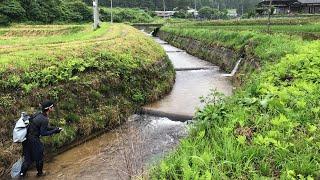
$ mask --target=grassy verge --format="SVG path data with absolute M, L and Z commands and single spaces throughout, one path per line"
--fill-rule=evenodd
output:
M 21 111 L 32 113 L 38 108 L 38 104 L 45 99 L 53 99 L 57 104 L 55 113 L 51 116 L 51 124 L 62 127 L 66 130 L 52 138 L 45 139 L 46 149 L 55 152 L 67 144 L 86 137 L 95 132 L 111 128 L 118 125 L 143 104 L 157 99 L 170 90 L 174 80 L 174 70 L 163 49 L 151 39 L 132 27 L 121 24 L 109 25 L 104 23 L 100 29 L 92 31 L 90 25 L 74 25 L 68 26 L 64 25 L 36 26 L 16 26 L 0 29 L 5 32 L 0 35 L 0 89 L 1 93 L 0 102 L 0 110 L 1 114 L 0 121 L 0 174 L 7 172 L 13 161 L 18 158 L 21 146 L 16 144 L 12 144 L 11 135 L 14 124 Z
M 203 22 L 195 21 L 188 21 L 177 23 L 171 26 L 179 28 L 188 29 L 193 29 L 197 28 L 209 30 L 234 31 L 242 31 L 263 32 L 267 32 L 268 28 L 267 26 L 268 22 L 266 18 L 262 18 L 260 19 L 252 19 L 230 20 L 224 21 L 220 20 L 210 21 L 201 21 Z M 300 36 L 307 39 L 320 39 L 320 26 L 319 22 L 320 18 L 318 15 L 317 17 L 301 18 L 277 18 L 271 19 L 271 25 L 270 30 L 272 34 L 280 33 L 289 35 Z
M 318 131 L 320 127 L 319 91 L 320 87 L 319 79 L 320 75 L 320 41 L 304 41 L 298 37 L 275 34 L 269 35 L 257 32 L 241 31 L 229 31 L 201 29 L 183 29 L 166 27 L 164 31 L 210 43 L 233 48 L 236 52 L 243 48 L 248 60 L 259 59 L 261 69 L 249 74 L 246 84 L 236 91 L 233 97 L 226 98 L 214 92 L 212 96 L 217 100 L 213 102 L 208 99 L 206 107 L 198 112 L 196 118 L 197 122 L 187 139 L 183 140 L 177 151 L 168 156 L 156 167 L 151 172 L 151 179 L 271 179 L 320 179 L 320 156 L 319 152 L 320 138 Z

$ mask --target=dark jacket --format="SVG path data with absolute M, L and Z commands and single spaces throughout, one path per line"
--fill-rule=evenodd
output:
M 35 138 L 39 138 L 41 136 L 49 136 L 55 133 L 57 133 L 58 128 L 52 127 L 49 126 L 49 120 L 47 116 L 45 114 L 41 113 L 38 113 L 31 117 L 30 123 L 28 129 L 28 135 L 27 137 Z

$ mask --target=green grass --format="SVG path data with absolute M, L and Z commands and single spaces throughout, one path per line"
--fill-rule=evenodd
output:
M 197 28 L 182 28 L 166 26 L 160 29 L 165 32 L 179 36 L 185 37 L 189 37 L 212 45 L 216 44 L 238 51 L 244 50 L 246 46 L 251 48 L 247 48 L 247 52 L 255 56 L 260 59 L 263 63 L 267 61 L 272 61 L 276 60 L 281 57 L 285 54 L 294 52 L 297 50 L 299 45 L 307 43 L 302 40 L 301 38 L 288 36 L 287 35 L 279 34 L 270 35 L 257 32 L 247 31 L 231 31 L 217 30 Z
M 252 19 L 230 20 L 224 21 L 220 20 L 210 21 L 182 21 L 178 23 L 172 23 L 167 26 L 173 29 L 200 29 L 216 31 L 220 30 L 223 31 L 241 31 L 264 32 L 268 32 L 268 26 L 267 28 L 268 21 L 264 18 L 260 19 Z M 293 35 L 301 36 L 305 38 L 312 39 L 320 39 L 320 15 L 319 17 L 307 18 L 275 18 L 271 19 L 271 23 L 270 30 L 272 34 L 279 33 Z
M 196 114 L 196 123 L 191 130 L 189 137 L 183 140 L 177 150 L 168 156 L 157 166 L 153 168 L 150 175 L 151 179 L 320 179 L 320 136 L 318 132 L 320 125 L 320 50 L 320 41 L 303 41 L 300 37 L 280 34 L 268 35 L 260 32 L 244 31 L 218 30 L 206 29 L 166 27 L 162 30 L 176 35 L 193 38 L 204 42 L 227 47 L 239 51 L 245 49 L 246 55 L 257 60 L 261 63 L 261 69 L 249 75 L 245 85 L 237 90 L 232 97 L 224 97 L 214 92 L 211 96 L 221 99 L 214 102 L 207 102 L 206 107 Z
M 50 152 L 58 152 L 61 147 L 66 146 L 75 141 L 84 139 L 94 133 L 115 127 L 120 124 L 144 104 L 158 99 L 170 90 L 174 81 L 175 75 L 173 67 L 161 46 L 152 39 L 133 27 L 123 24 L 102 24 L 100 29 L 93 31 L 90 24 L 80 25 L 17 25 L 1 29 L 0 44 L 0 128 L 0 176 L 6 174 L 15 160 L 20 156 L 21 146 L 12 144 L 12 128 L 20 112 L 34 113 L 38 108 L 38 104 L 47 99 L 53 100 L 55 104 L 55 112 L 50 115 L 50 123 L 56 126 L 63 127 L 65 131 L 51 138 L 44 138 L 46 149 Z
M 0 37 L 1 56 L 0 61 L 0 71 L 2 74 L 2 79 L 1 84 L 2 88 L 28 87 L 30 84 L 37 85 L 46 86 L 55 82 L 67 79 L 72 79 L 74 72 L 81 72 L 88 68 L 106 66 L 110 66 L 110 64 L 102 64 L 95 60 L 98 56 L 109 56 L 112 58 L 125 60 L 123 63 L 134 68 L 139 65 L 134 59 L 140 59 L 144 61 L 138 63 L 151 63 L 165 55 L 164 51 L 159 47 L 155 46 L 150 40 L 142 36 L 138 37 L 133 37 L 132 30 L 122 29 L 124 25 L 110 26 L 104 23 L 101 28 L 92 32 L 90 25 L 79 27 L 83 30 L 72 34 L 74 28 L 69 28 L 72 32 L 62 35 L 54 35 L 47 37 L 42 34 L 33 37 L 17 35 L 15 33 L 5 34 Z M 147 47 L 136 46 L 133 42 L 128 43 L 127 39 L 133 40 L 137 44 L 146 43 Z M 19 29 L 19 27 L 13 27 L 8 30 L 10 33 L 14 29 Z M 52 28 L 63 29 L 59 26 L 52 26 Z M 19 74 L 12 72 L 12 69 L 19 72 Z M 28 31 L 28 27 L 22 29 Z M 126 39 L 121 38 L 126 35 Z M 156 51 L 160 53 L 151 53 Z

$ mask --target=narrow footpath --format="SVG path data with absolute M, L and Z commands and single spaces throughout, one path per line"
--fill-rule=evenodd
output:
M 145 115 L 133 115 L 120 127 L 110 131 L 92 140 L 78 146 L 57 156 L 49 163 L 45 163 L 44 169 L 48 172 L 48 175 L 40 179 L 50 179 L 48 180 L 64 179 L 68 180 L 73 179 L 131 179 L 136 176 L 143 176 L 147 168 L 156 162 L 178 145 L 180 139 L 187 135 L 186 125 L 183 121 L 192 119 L 196 108 L 201 107 L 199 96 L 206 96 L 210 91 L 210 89 L 214 89 L 227 95 L 231 95 L 232 91 L 232 85 L 223 74 L 218 67 L 188 54 L 182 50 L 174 47 L 159 39 L 154 39 L 163 46 L 177 71 L 175 84 L 171 93 L 158 102 L 148 105 L 143 108 Z M 36 171 L 31 171 L 26 179 L 39 179 L 35 177 Z

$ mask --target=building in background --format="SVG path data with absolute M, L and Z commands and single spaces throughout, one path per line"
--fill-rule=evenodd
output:
M 227 9 L 227 16 L 233 18 L 238 17 L 237 9 Z
M 172 17 L 174 15 L 175 11 L 155 11 L 156 15 L 160 17 L 167 18 Z
M 288 14 L 297 13 L 316 14 L 320 14 L 320 0 L 272 0 L 272 6 L 274 9 L 273 13 L 276 14 Z M 260 14 L 268 14 L 269 4 L 270 4 L 270 0 L 263 0 L 257 5 L 256 12 Z

